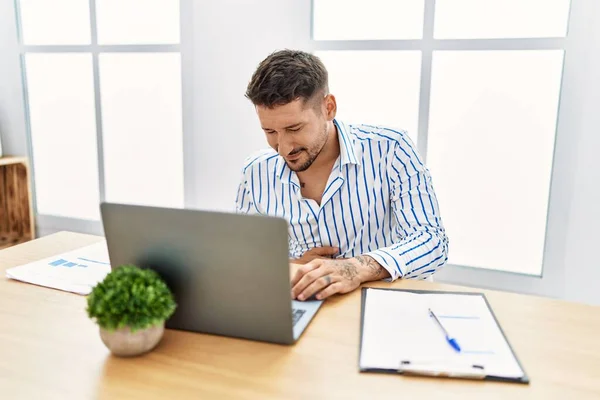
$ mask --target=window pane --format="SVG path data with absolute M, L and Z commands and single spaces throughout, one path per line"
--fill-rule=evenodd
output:
M 563 57 L 562 50 L 545 51 L 510 51 L 434 52 L 428 148 L 428 162 L 442 209 L 445 224 L 452 242 L 449 263 L 539 275 L 541 273 L 551 172 Z
M 419 51 L 328 51 L 317 53 L 328 69 L 330 93 L 336 96 L 338 109 L 337 118 L 350 123 L 359 123 L 388 126 L 406 130 L 416 143 L 418 125 L 421 55 Z
M 26 68 L 36 190 L 37 206 L 39 214 L 45 214 L 87 219 L 99 219 L 99 195 L 94 96 L 92 68 L 92 58 L 90 54 L 26 54 Z
M 313 0 L 313 36 L 315 40 L 374 40 L 397 39 L 417 39 L 423 36 L 424 0 Z
M 491 1 L 473 0 L 436 0 L 435 13 L 434 37 L 440 39 L 467 38 L 523 38 L 546 37 L 566 37 L 570 0 L 495 0 Z
M 100 54 L 100 80 L 103 129 L 105 184 L 107 201 L 173 207 L 183 207 L 182 101 L 181 96 L 180 55 L 174 53 L 152 54 Z
M 96 0 L 98 39 L 98 44 L 175 44 L 180 42 L 180 15 L 179 0 Z
M 58 45 L 81 44 L 91 44 L 89 1 L 75 0 L 19 0 L 23 40 L 24 45 Z

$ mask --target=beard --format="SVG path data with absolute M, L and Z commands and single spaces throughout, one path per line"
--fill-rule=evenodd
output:
M 314 162 L 320 154 L 324 148 L 328 140 L 327 124 L 325 123 L 322 133 L 319 138 L 319 142 L 309 148 L 303 148 L 295 151 L 290 154 L 304 153 L 304 156 L 295 161 L 291 163 L 286 160 L 286 163 L 290 169 L 294 172 L 302 172 L 307 170 Z

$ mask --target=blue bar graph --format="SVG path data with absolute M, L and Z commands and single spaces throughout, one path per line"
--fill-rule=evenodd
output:
M 57 259 L 57 260 L 50 262 L 48 265 L 56 267 L 59 266 L 71 268 L 71 267 L 88 268 L 89 266 L 85 264 L 81 264 L 78 262 L 73 262 L 68 260 L 62 259 Z M 98 261 L 88 260 L 94 262 L 95 262 L 99 264 L 105 264 L 105 263 Z

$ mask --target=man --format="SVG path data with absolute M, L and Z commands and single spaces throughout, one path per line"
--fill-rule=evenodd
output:
M 328 74 L 323 64 L 316 56 L 300 51 L 283 50 L 272 54 L 260 63 L 248 86 L 246 95 L 253 103 L 270 148 L 247 158 L 235 205 L 238 212 L 284 217 L 289 223 L 289 250 L 292 263 L 303 264 L 292 277 L 292 297 L 302 301 L 311 298 L 324 299 L 336 293 L 348 293 L 364 282 L 384 279 L 391 281 L 400 278 L 427 278 L 447 262 L 448 245 L 430 175 L 406 132 L 366 125 L 347 125 L 335 119 L 337 107 L 335 98 L 328 90 Z

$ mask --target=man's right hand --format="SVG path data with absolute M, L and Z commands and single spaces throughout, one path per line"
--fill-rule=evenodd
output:
M 289 261 L 292 263 L 297 264 L 305 264 L 315 259 L 332 258 L 339 253 L 339 249 L 332 247 L 317 247 L 309 250 L 303 254 L 301 258 Z

